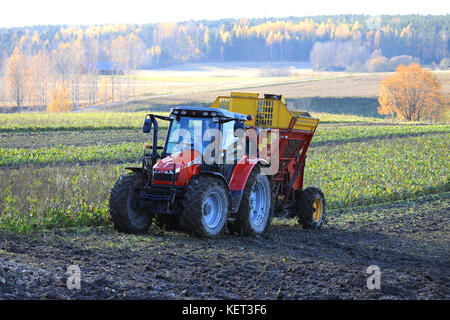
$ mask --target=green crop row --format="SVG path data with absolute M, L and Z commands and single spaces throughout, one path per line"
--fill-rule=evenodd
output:
M 162 115 L 167 115 L 167 112 L 153 112 L 150 110 L 147 112 L 94 112 L 72 113 L 41 113 L 37 112 L 17 114 L 0 114 L 0 132 L 25 132 L 83 130 L 134 129 L 138 129 L 142 127 L 143 121 L 146 114 L 150 112 Z M 322 123 L 383 123 L 385 120 L 377 118 L 369 118 L 351 115 L 336 115 L 324 113 L 313 113 L 312 116 L 320 118 Z M 161 121 L 160 127 L 167 127 L 166 122 Z
M 64 131 L 42 132 L 16 132 L 0 133 L 0 148 L 32 148 L 37 149 L 46 147 L 63 146 L 84 146 L 105 144 L 116 145 L 126 143 L 139 143 L 143 144 L 152 140 L 152 135 L 143 133 L 142 130 L 130 129 L 117 129 L 113 130 L 98 130 Z M 162 140 L 166 137 L 167 130 L 163 129 L 158 132 Z
M 142 157 L 144 148 L 144 143 L 123 143 L 125 144 L 113 145 L 104 144 L 102 145 L 78 146 L 61 146 L 32 149 L 34 148 L 0 148 L 0 166 L 15 166 L 33 164 L 39 165 L 59 163 L 71 163 L 119 160 L 124 161 L 138 159 Z
M 124 172 L 123 166 L 99 165 L 91 166 L 62 166 L 38 168 L 34 167 L 29 167 L 18 169 L 6 169 L 0 170 L 0 230 L 5 230 L 28 233 L 33 231 L 52 228 L 90 226 L 103 225 L 107 224 L 109 219 L 108 204 L 109 191 L 112 185 L 119 175 Z
M 319 187 L 323 190 L 326 198 L 327 208 L 334 209 L 373 204 L 416 197 L 420 195 L 449 191 L 449 134 L 439 134 L 349 143 L 337 147 L 331 145 L 312 147 L 306 163 L 305 174 L 305 187 L 312 185 Z M 101 225 L 108 224 L 108 202 L 109 190 L 127 165 L 109 165 L 96 163 L 91 165 L 31 167 L 23 167 L 19 169 L 5 168 L 0 169 L 0 229 L 27 232 L 44 228 Z
M 305 185 L 314 185 L 323 189 L 327 199 L 328 206 L 334 208 L 382 202 L 407 198 L 421 194 L 434 193 L 449 190 L 449 134 L 437 134 L 414 137 L 397 138 L 386 140 L 374 140 L 366 142 L 349 143 L 337 146 L 329 145 L 312 148 L 306 164 L 305 175 Z
M 148 112 L 95 112 L 73 113 L 33 113 L 11 114 L 0 114 L 0 132 L 23 132 L 46 131 L 83 130 L 129 129 L 137 129 L 142 128 L 144 118 Z M 167 127 L 167 124 L 161 122 L 160 127 Z M 155 114 L 166 114 L 168 113 L 151 112 Z
M 368 139 L 385 137 L 389 137 L 413 135 L 418 135 L 430 133 L 446 133 L 450 132 L 450 125 L 405 125 L 367 126 L 343 126 L 327 128 L 328 127 L 321 128 L 320 124 L 311 142 L 311 145 L 321 145 L 329 143 L 358 141 Z
M 320 123 L 324 124 L 341 123 L 383 123 L 387 120 L 383 118 L 367 117 L 349 114 L 337 114 L 322 112 L 316 113 L 318 112 L 310 112 L 312 117 L 320 119 Z
M 24 142 L 24 148 L 10 148 L 6 147 L 0 148 L 0 166 L 5 165 L 14 166 L 32 164 L 42 165 L 61 162 L 71 163 L 78 162 L 109 161 L 117 160 L 124 161 L 138 159 L 142 156 L 144 141 L 149 141 L 150 136 L 140 133 L 136 133 L 136 142 L 117 143 L 122 140 L 134 139 L 131 131 L 126 133 L 121 131 L 123 135 L 116 135 L 101 131 L 99 137 L 95 139 L 95 133 L 74 135 L 64 138 L 57 135 L 52 138 L 50 134 L 39 133 L 42 137 L 33 137 L 31 143 Z M 450 132 L 450 125 L 404 125 L 400 126 L 361 126 L 341 127 L 324 130 L 318 130 L 312 141 L 311 146 L 319 146 L 336 143 L 358 141 L 376 138 L 416 135 L 431 133 L 437 134 Z M 39 144 L 51 145 L 52 141 L 62 143 L 64 139 L 73 144 L 79 143 L 83 144 L 91 141 L 92 145 L 82 145 L 78 146 L 62 144 L 52 147 L 29 148 L 34 140 Z M 5 145 L 15 145 L 19 143 L 15 137 L 4 137 Z M 163 145 L 164 131 L 160 136 L 160 144 Z M 109 140 L 117 144 L 104 143 Z

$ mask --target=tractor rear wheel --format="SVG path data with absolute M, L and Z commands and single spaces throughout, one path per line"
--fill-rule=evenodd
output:
M 116 229 L 119 231 L 127 233 L 137 233 L 137 234 L 146 232 L 151 225 L 153 217 L 153 214 L 142 208 L 139 208 L 139 194 L 145 183 L 143 175 L 139 173 L 130 173 L 119 178 L 111 189 L 109 201 L 109 209 L 112 221 Z
M 321 227 L 325 219 L 325 201 L 323 193 L 319 188 L 313 187 L 309 187 L 300 192 L 297 198 L 297 214 L 298 220 L 301 226 L 305 229 L 317 229 Z
M 180 218 L 181 224 L 185 230 L 191 234 L 201 237 L 215 237 L 219 235 L 223 232 L 227 219 L 230 200 L 225 186 L 222 182 L 215 178 L 207 176 L 197 176 L 191 180 L 187 187 L 183 202 L 183 211 Z
M 272 216 L 271 195 L 271 189 L 269 180 L 267 176 L 260 173 L 260 169 L 256 168 L 251 173 L 248 179 L 245 187 L 243 193 L 239 209 L 236 215 L 236 219 L 231 223 L 231 230 L 245 236 L 252 236 L 262 234 L 265 232 L 271 221 Z

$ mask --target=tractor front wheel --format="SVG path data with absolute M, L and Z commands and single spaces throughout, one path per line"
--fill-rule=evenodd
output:
M 271 193 L 270 181 L 266 175 L 262 175 L 259 168 L 255 168 L 250 174 L 245 187 L 243 193 L 239 209 L 236 215 L 236 219 L 231 224 L 231 230 L 245 236 L 251 236 L 263 234 L 270 224 L 272 216 Z
M 111 218 L 115 228 L 119 231 L 127 233 L 135 233 L 137 234 L 146 232 L 151 225 L 153 217 L 153 214 L 144 209 L 139 207 L 139 194 L 145 184 L 144 177 L 139 173 L 132 173 L 120 177 L 116 182 L 110 193 L 109 206 Z
M 317 229 L 321 227 L 325 219 L 325 201 L 323 192 L 319 188 L 313 187 L 309 187 L 301 191 L 296 201 L 297 201 L 297 214 L 298 220 L 301 226 L 305 229 Z
M 207 176 L 198 176 L 191 180 L 187 187 L 183 202 L 183 211 L 180 218 L 181 225 L 189 233 L 201 237 L 215 237 L 221 234 L 223 230 L 227 220 L 229 205 L 229 199 L 226 188 L 222 182 L 215 178 Z

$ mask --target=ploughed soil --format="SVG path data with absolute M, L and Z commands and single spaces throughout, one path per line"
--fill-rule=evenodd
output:
M 51 231 L 26 235 L 0 234 L 0 299 L 450 299 L 450 293 L 450 198 L 448 193 L 419 199 L 363 208 L 348 209 L 330 214 L 327 222 L 320 231 L 302 230 L 293 220 L 275 220 L 268 236 L 252 238 L 224 235 L 217 239 L 200 239 L 181 233 L 170 232 L 154 227 L 146 234 L 141 236 L 121 234 L 109 227 Z M 68 289 L 66 270 L 71 265 L 77 265 L 81 272 L 81 289 Z M 381 269 L 380 289 L 368 289 L 366 268 L 375 264 Z

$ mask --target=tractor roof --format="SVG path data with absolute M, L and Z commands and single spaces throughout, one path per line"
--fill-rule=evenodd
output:
M 242 114 L 229 111 L 224 109 L 216 108 L 205 107 L 179 106 L 181 107 L 172 108 L 171 113 L 172 115 L 174 110 L 179 110 L 179 112 L 183 111 L 187 111 L 186 117 L 187 116 L 194 116 L 198 112 L 198 116 L 211 117 L 218 117 L 230 119 L 235 119 L 239 120 L 246 121 L 248 120 L 247 115 Z M 209 114 L 206 116 L 201 113 L 206 112 Z M 212 113 L 216 113 L 216 115 L 212 115 Z

